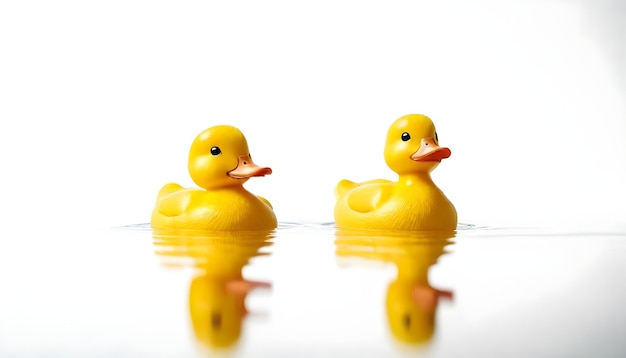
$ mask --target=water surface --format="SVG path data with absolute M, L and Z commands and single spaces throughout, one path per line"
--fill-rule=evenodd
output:
M 22 239 L 8 242 L 1 254 L 0 354 L 7 357 L 94 356 L 198 357 L 203 356 L 261 357 L 400 356 L 451 357 L 551 356 L 566 357 L 616 357 L 626 355 L 623 334 L 626 330 L 626 288 L 622 282 L 626 271 L 626 234 L 617 232 L 591 233 L 535 228 L 499 228 L 462 225 L 456 232 L 406 235 L 337 231 L 332 223 L 282 223 L 276 232 L 214 237 L 189 234 L 155 233 L 145 225 L 88 231 L 73 230 L 45 234 L 45 230 L 24 232 Z

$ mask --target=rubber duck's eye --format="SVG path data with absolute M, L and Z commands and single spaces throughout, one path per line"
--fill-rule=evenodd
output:
M 211 317 L 211 324 L 213 328 L 214 329 L 219 330 L 221 327 L 222 322 L 222 318 L 220 314 L 216 312 L 212 312 Z
M 438 144 L 438 135 L 436 131 L 435 133 L 435 139 Z
M 411 137 L 409 133 L 405 132 L 403 132 L 401 136 L 402 141 L 407 141 L 411 139 Z
M 411 318 L 409 314 L 404 314 L 402 318 L 403 324 L 407 330 L 408 329 L 409 329 L 411 325 Z
M 211 154 L 214 156 L 220 155 L 222 153 L 220 148 L 216 146 L 215 146 L 210 149 Z

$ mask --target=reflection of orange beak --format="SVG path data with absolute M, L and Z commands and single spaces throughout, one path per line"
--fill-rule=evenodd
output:
M 420 286 L 422 285 L 414 287 L 413 292 L 413 298 L 416 303 L 423 309 L 427 311 L 433 311 L 437 305 L 438 300 L 438 296 L 435 291 L 435 290 L 427 286 Z
M 237 179 L 247 179 L 253 177 L 263 176 L 271 174 L 272 172 L 271 168 L 267 167 L 261 167 L 255 164 L 252 160 L 249 154 L 247 155 L 238 157 L 238 164 L 236 168 L 231 171 L 227 173 L 230 177 Z
M 246 295 L 252 290 L 256 288 L 262 288 L 271 289 L 271 283 L 267 282 L 254 281 L 242 280 L 235 280 L 227 282 L 226 287 L 227 291 L 233 294 L 238 295 Z
M 231 294 L 240 299 L 241 306 L 240 309 L 244 316 L 250 314 L 245 305 L 245 297 L 253 290 L 257 288 L 271 289 L 272 287 L 271 283 L 267 282 L 257 281 L 250 281 L 241 279 L 239 280 L 233 280 L 226 283 L 226 291 Z
M 429 162 L 434 161 L 439 162 L 443 159 L 450 157 L 451 153 L 450 149 L 445 147 L 441 147 L 436 144 L 434 138 L 423 138 L 421 141 L 421 145 L 417 152 L 416 152 L 409 157 L 414 161 Z
M 428 310 L 432 310 L 436 307 L 438 302 L 440 298 L 451 300 L 453 299 L 453 292 L 446 290 L 441 290 L 432 288 L 428 286 L 416 285 L 413 290 L 413 300 L 423 309 Z

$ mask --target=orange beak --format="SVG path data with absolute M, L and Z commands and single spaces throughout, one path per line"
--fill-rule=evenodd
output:
M 236 168 L 226 174 L 231 177 L 237 179 L 249 179 L 247 178 L 269 175 L 273 172 L 270 167 L 261 167 L 255 164 L 252 160 L 249 154 L 247 155 L 238 157 L 238 164 Z
M 451 153 L 450 149 L 445 147 L 441 147 L 436 144 L 434 138 L 422 138 L 420 147 L 417 152 L 413 153 L 410 157 L 413 161 L 428 162 L 433 162 L 431 161 L 439 162 L 443 159 L 450 157 Z

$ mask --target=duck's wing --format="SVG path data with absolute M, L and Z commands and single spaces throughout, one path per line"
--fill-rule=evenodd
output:
M 186 212 L 187 208 L 188 208 L 192 198 L 192 193 L 193 189 L 182 189 L 182 186 L 179 190 L 171 192 L 166 195 L 160 196 L 157 202 L 156 207 L 159 213 L 166 216 L 173 217 L 178 216 Z
M 157 200 L 159 200 L 164 197 L 174 192 L 176 192 L 181 190 L 184 188 L 180 185 L 175 183 L 168 183 L 163 186 L 160 190 L 157 195 Z
M 347 203 L 351 209 L 358 212 L 365 213 L 377 210 L 381 205 L 385 203 L 392 194 L 393 190 L 393 186 L 390 181 L 380 179 L 378 180 L 370 181 L 365 184 L 362 184 L 354 188 L 347 193 Z
M 342 197 L 348 193 L 351 190 L 357 187 L 370 184 L 380 184 L 391 183 L 391 181 L 384 179 L 375 179 L 364 182 L 357 183 L 346 179 L 342 179 L 337 185 L 335 189 L 335 196 L 337 199 Z

